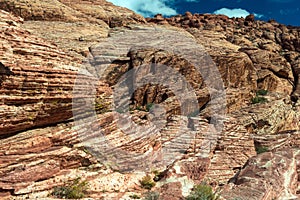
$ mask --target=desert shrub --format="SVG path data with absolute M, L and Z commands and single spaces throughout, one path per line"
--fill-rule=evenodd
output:
M 144 176 L 140 182 L 141 186 L 146 189 L 150 189 L 155 186 L 155 183 L 150 175 L 146 175 L 148 176 Z
M 141 199 L 141 197 L 136 194 L 133 194 L 129 196 L 131 199 Z
M 159 170 L 155 170 L 151 172 L 155 175 L 154 176 L 153 180 L 156 182 L 162 179 L 163 177 L 163 172 L 157 171 Z
M 257 95 L 262 95 L 263 96 L 268 94 L 268 91 L 266 90 L 261 89 L 257 91 L 256 94 Z
M 101 114 L 111 111 L 110 110 L 111 105 L 110 102 L 106 102 L 105 99 L 97 98 L 95 101 L 95 109 L 96 113 Z
M 263 103 L 267 102 L 267 99 L 264 97 L 262 97 L 268 94 L 268 91 L 266 90 L 261 89 L 256 92 L 256 96 L 255 97 L 251 99 L 252 104 Z
M 255 149 L 258 155 L 259 154 L 264 153 L 264 152 L 268 152 L 269 151 L 267 147 L 262 146 L 258 146 L 256 147 L 255 148 Z
M 53 193 L 52 191 L 52 195 L 58 197 L 58 198 L 73 199 L 79 199 L 84 197 L 87 189 L 88 189 L 88 185 L 87 181 L 79 181 L 82 179 L 78 178 L 76 179 L 70 183 L 65 185 L 66 186 L 61 186 L 55 187 Z
M 267 99 L 265 97 L 257 96 L 251 99 L 252 104 L 263 103 L 267 102 Z
M 136 110 L 143 111 L 145 110 L 141 107 L 143 106 L 138 106 L 137 105 Z
M 145 194 L 145 195 L 143 199 L 144 200 L 158 200 L 160 195 L 159 194 L 158 192 L 150 191 L 146 193 Z
M 155 105 L 152 103 L 148 103 L 146 106 L 146 107 L 145 111 L 147 112 L 151 111 L 149 110 Z
M 150 110 L 154 105 L 154 103 L 149 103 L 144 106 L 142 106 L 138 105 L 134 107 L 135 106 L 131 106 L 129 110 L 132 111 L 137 110 L 142 111 L 149 112 Z
M 217 195 L 217 193 L 212 190 L 211 186 L 204 184 L 200 184 L 195 186 L 194 187 L 192 191 L 188 197 L 186 197 L 186 200 L 217 200 L 219 199 L 219 195 Z

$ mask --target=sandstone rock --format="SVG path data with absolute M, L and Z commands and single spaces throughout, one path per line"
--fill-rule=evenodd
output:
M 69 119 L 71 116 L 71 112 L 70 108 L 71 98 L 65 91 L 72 91 L 72 83 L 76 76 L 74 71 L 64 69 L 64 67 L 73 63 L 75 67 L 78 61 L 52 45 L 32 35 L 18 26 L 11 26 L 6 20 L 14 19 L 7 13 L 1 10 L 1 34 L 0 34 L 2 46 L 1 50 L 1 61 L 5 67 L 1 69 L 6 71 L 1 86 L 1 134 L 2 136 L 31 128 L 35 126 L 41 126 Z M 58 109 L 65 110 L 62 114 L 52 115 Z M 57 104 L 59 100 L 62 104 Z
M 27 20 L 59 21 L 76 22 L 74 21 L 93 22 L 97 22 L 97 19 L 103 20 L 107 22 L 113 17 L 119 17 L 124 16 L 130 20 L 145 21 L 142 17 L 127 9 L 122 7 L 118 7 L 104 0 L 91 1 L 87 1 L 79 0 L 71 2 L 66 0 L 58 0 L 36 1 L 32 0 L 28 1 L 20 0 L 22 1 L 7 0 L 2 0 L 0 9 L 8 11 Z
M 284 94 L 289 95 L 292 93 L 293 87 L 294 78 L 291 66 L 284 58 L 276 54 L 267 52 L 268 51 L 240 49 L 243 51 L 250 57 L 255 67 L 259 70 L 258 74 L 258 81 L 259 79 L 258 87 L 270 91 L 275 91 Z
M 251 15 L 246 16 L 245 21 L 254 22 L 255 17 L 254 14 L 249 14 Z
M 164 17 L 160 14 L 158 14 L 154 16 L 155 20 L 160 21 L 164 21 Z
M 182 186 L 180 182 L 176 182 L 178 183 L 168 183 L 161 186 L 160 191 L 160 199 L 168 200 L 179 199 L 183 199 L 182 193 L 181 190 Z
M 300 143 L 299 130 L 299 50 L 299 29 L 272 22 L 255 21 L 253 14 L 244 18 L 229 18 L 223 15 L 199 14 L 188 13 L 168 18 L 158 15 L 153 19 L 147 18 L 148 22 L 163 25 L 164 29 L 149 36 L 149 29 L 159 30 L 159 27 L 128 25 L 146 23 L 144 18 L 124 8 L 117 7 L 105 1 L 69 1 L 65 0 L 29 1 L 0 0 L 0 8 L 12 12 L 15 16 L 0 10 L 0 100 L 0 198 L 29 199 L 39 198 L 52 199 L 49 195 L 55 186 L 61 186 L 79 176 L 88 181 L 90 186 L 87 196 L 93 199 L 129 199 L 131 194 L 136 193 L 140 195 L 146 191 L 138 183 L 148 170 L 158 169 L 162 171 L 154 191 L 160 191 L 162 199 L 183 199 L 194 185 L 206 181 L 213 186 L 222 189 L 222 197 L 226 199 L 236 198 L 265 200 L 275 198 L 281 199 L 298 198 L 300 169 L 298 148 Z M 148 78 L 149 73 L 158 78 L 169 75 L 166 71 L 153 70 L 153 63 L 167 65 L 181 73 L 192 87 L 198 101 L 199 113 L 193 113 L 189 103 L 184 105 L 189 112 L 184 113 L 174 91 L 164 86 L 148 83 L 136 89 L 128 102 L 121 98 L 121 103 L 130 103 L 130 111 L 125 115 L 122 109 L 111 112 L 111 106 L 115 103 L 112 95 L 122 76 L 132 70 L 140 70 L 135 73 L 137 79 Z M 209 55 L 215 63 L 220 76 L 198 73 L 194 65 L 196 60 L 181 57 L 166 47 L 179 45 L 185 55 L 193 55 L 201 50 L 204 55 Z M 211 83 L 224 83 L 225 96 L 213 96 L 223 87 L 215 87 L 216 91 L 209 93 L 205 78 L 209 79 Z M 268 102 L 251 105 L 251 100 L 259 89 L 269 90 L 265 97 Z M 154 38 L 158 48 L 131 49 L 126 42 L 153 44 L 148 38 Z M 129 35 L 117 39 L 119 49 L 104 43 L 95 47 L 107 37 L 113 38 L 119 32 Z M 225 107 L 218 105 L 221 99 L 226 100 L 226 112 L 211 117 L 212 112 Z M 175 43 L 171 30 L 193 39 L 193 43 L 177 37 Z M 89 57 L 84 63 L 84 74 L 77 74 L 84 55 Z M 255 156 L 258 147 L 267 147 L 269 152 Z M 185 86 L 180 79 L 171 80 L 179 86 Z M 204 69 L 209 71 L 213 65 L 205 62 Z M 96 87 L 95 96 L 91 95 L 93 83 Z M 88 75 L 102 75 L 99 81 L 97 76 Z M 199 43 L 204 47 L 199 50 Z M 119 94 L 126 94 L 122 89 Z M 214 103 L 208 106 L 211 99 Z
M 296 195 L 297 181 L 297 162 L 296 158 L 298 154 L 298 150 L 289 150 L 285 149 L 285 150 L 277 152 L 272 152 L 264 153 L 260 155 L 249 160 L 245 167 L 238 173 L 236 179 L 232 188 L 222 191 L 222 196 L 227 199 L 231 198 L 254 199 L 266 199 L 264 200 L 273 199 L 295 199 L 300 198 Z
M 25 29 L 30 30 L 31 33 L 36 35 L 40 37 L 57 45 L 61 49 L 62 49 L 69 55 L 73 57 L 77 57 L 79 59 L 83 59 L 87 56 L 89 52 L 88 48 L 100 42 L 108 36 L 109 26 L 103 21 L 99 20 L 99 23 L 79 22 L 51 21 L 26 21 L 21 25 Z M 43 31 L 47 29 L 47 32 Z
M 1 68 L 4 73 L 0 90 L 1 92 L 1 127 L 0 125 L 1 135 L 3 136 L 29 129 L 35 127 L 50 125 L 69 120 L 72 116 L 72 109 L 73 87 L 76 79 L 79 81 L 80 77 L 77 72 L 80 61 L 64 52 L 53 45 L 31 34 L 18 26 L 11 26 L 9 20 L 14 19 L 7 13 L 3 11 L 1 13 L 1 27 L 2 31 L 0 35 L 2 44 L 0 60 L 5 67 Z M 84 81 L 84 76 L 82 76 L 82 81 Z
M 299 98 L 300 94 L 300 89 L 299 89 L 300 84 L 299 79 L 300 68 L 300 64 L 299 60 L 300 61 L 298 57 L 293 58 L 289 57 L 292 55 L 286 55 L 290 58 L 287 59 L 291 60 L 291 63 L 294 74 L 295 82 L 294 86 L 294 90 L 291 96 L 292 100 L 296 102 Z
M 58 45 L 60 49 L 64 49 L 68 53 L 81 59 L 87 55 L 89 47 L 101 41 L 101 39 L 107 37 L 109 27 L 124 26 L 133 23 L 145 23 L 145 19 L 141 16 L 125 8 L 119 7 L 103 0 L 93 1 L 88 1 L 80 0 L 74 1 L 58 0 L 36 1 L 32 0 L 28 1 L 1 0 L 0 3 L 0 9 L 2 9 L 13 13 L 25 19 L 25 21 L 22 27 L 29 30 L 40 37 Z

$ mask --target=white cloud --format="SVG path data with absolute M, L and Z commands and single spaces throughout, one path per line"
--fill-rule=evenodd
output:
M 215 13 L 213 14 L 221 14 L 226 15 L 231 18 L 232 17 L 244 17 L 244 18 L 250 14 L 248 11 L 240 8 L 229 9 L 227 8 L 222 8 L 213 12 Z M 254 17 L 260 18 L 264 16 L 262 14 L 252 13 L 256 16 Z
M 255 17 L 260 18 L 264 17 L 264 15 L 262 14 L 253 13 Z
M 165 0 L 107 0 L 109 1 L 116 5 L 120 6 L 125 7 L 134 11 L 146 17 L 160 13 L 166 16 L 175 15 L 177 14 L 176 10 L 170 7 L 165 4 Z
M 240 8 L 232 9 L 225 8 L 221 8 L 221 9 L 214 11 L 214 14 L 220 14 L 227 15 L 229 17 L 245 17 L 249 15 L 250 13 L 247 11 Z

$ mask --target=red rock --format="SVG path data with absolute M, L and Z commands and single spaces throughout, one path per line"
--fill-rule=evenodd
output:
M 95 81 L 84 75 L 77 76 L 77 68 L 81 63 L 82 56 L 90 53 L 96 57 L 97 53 L 110 48 L 105 46 L 90 47 L 107 36 L 111 27 L 121 27 L 120 31 L 136 31 L 150 28 L 129 23 L 141 24 L 146 23 L 144 18 L 124 8 L 116 7 L 103 0 L 92 1 L 74 0 L 28 1 L 0 0 L 0 8 L 13 12 L 16 16 L 0 10 L 0 117 L 0 198 L 46 198 L 53 187 L 64 184 L 68 179 L 73 180 L 78 176 L 88 180 L 92 186 L 87 196 L 96 199 L 102 198 L 111 199 L 129 198 L 125 191 L 144 190 L 138 185 L 142 175 L 113 173 L 111 169 L 120 170 L 124 166 L 132 170 L 141 165 L 143 169 L 157 166 L 153 162 L 161 160 L 159 151 L 180 134 L 178 141 L 169 147 L 170 151 L 177 152 L 180 156 L 168 166 L 160 166 L 165 171 L 155 189 L 160 192 L 163 199 L 181 199 L 193 185 L 205 180 L 217 187 L 224 185 L 222 195 L 225 199 L 238 198 L 265 200 L 275 198 L 279 199 L 298 198 L 299 177 L 300 171 L 298 149 L 300 144 L 299 123 L 299 62 L 300 54 L 299 29 L 278 24 L 274 22 L 269 23 L 255 20 L 253 14 L 244 18 L 230 18 L 220 15 L 188 13 L 169 18 L 159 15 L 146 21 L 165 26 L 170 24 L 177 27 L 175 29 L 195 38 L 215 63 L 220 73 L 226 90 L 227 112 L 222 130 L 216 131 L 207 104 L 211 100 L 201 75 L 195 71 L 192 64 L 171 52 L 153 49 L 146 49 L 138 51 L 123 52 L 122 60 L 111 65 L 105 73 L 106 78 L 105 82 L 100 82 L 97 91 L 97 100 L 105 105 L 111 100 L 112 89 L 122 75 L 132 68 L 153 62 L 167 64 L 181 73 L 195 90 L 201 113 L 199 117 L 189 118 L 180 115 L 180 107 L 173 93 L 168 88 L 153 84 L 147 84 L 137 89 L 132 97 L 132 106 L 140 106 L 145 109 L 148 103 L 158 103 L 166 109 L 167 117 L 162 119 L 164 127 L 157 131 L 156 126 L 149 124 L 149 112 L 136 110 L 123 120 L 118 113 L 112 112 L 98 114 L 97 119 L 84 126 L 79 126 L 69 121 L 72 117 L 72 94 L 75 77 L 79 78 L 82 92 L 90 89 L 85 86 L 86 82 Z M 107 141 L 98 140 L 94 143 L 104 149 L 103 155 L 98 157 L 81 145 L 80 141 L 91 142 L 100 135 L 100 126 Z M 268 90 L 268 94 L 264 96 L 269 102 L 251 105 L 251 100 L 259 89 Z M 119 124 L 136 134 L 142 132 L 144 136 L 130 138 Z M 255 147 L 268 147 L 270 152 L 256 156 Z M 192 53 L 193 45 L 177 40 L 176 45 L 180 44 L 186 46 L 185 51 Z M 143 78 L 150 69 L 145 67 L 138 78 Z M 114 152 L 109 148 L 104 148 L 108 142 L 115 144 Z M 86 117 L 85 110 L 78 107 L 80 117 Z M 110 156 L 115 156 L 117 164 L 108 163 Z M 187 147 L 185 137 L 194 136 Z M 120 49 L 111 49 L 113 55 L 118 54 Z M 137 130 L 130 121 L 139 125 Z M 99 192 L 107 187 L 109 192 Z M 83 95 L 78 96 L 84 99 L 89 96 Z M 98 162 L 108 164 L 106 168 Z M 212 75 L 213 82 L 218 80 Z M 157 155 L 154 159 L 148 155 Z M 181 124 L 190 125 L 182 128 Z M 155 35 L 159 38 L 163 35 Z
M 295 158 L 299 153 L 287 149 L 279 152 L 270 152 L 264 153 L 256 157 L 249 160 L 246 165 L 244 169 L 242 169 L 240 173 L 238 173 L 232 189 L 224 191 L 222 191 L 222 195 L 226 198 L 232 198 L 237 197 L 245 199 L 251 198 L 252 199 L 272 199 L 276 198 L 280 199 L 299 198 L 296 194 L 297 182 L 297 168 Z
M 245 21 L 250 22 L 254 22 L 255 18 L 254 14 L 249 14 L 251 15 L 246 16 Z
M 160 198 L 166 200 L 176 200 L 183 199 L 182 192 L 182 186 L 180 182 L 174 182 L 172 183 L 168 183 L 161 186 L 160 191 Z
M 153 17 L 158 21 L 164 21 L 164 18 L 162 14 L 158 14 Z

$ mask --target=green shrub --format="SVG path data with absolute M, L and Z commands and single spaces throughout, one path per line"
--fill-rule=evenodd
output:
M 155 170 L 151 172 L 155 175 L 153 179 L 155 182 L 156 182 L 160 180 L 161 180 L 161 179 L 163 176 L 163 172 L 157 171 L 159 170 Z
M 150 175 L 146 175 L 148 176 L 144 176 L 140 182 L 141 186 L 146 189 L 150 189 L 155 186 L 155 183 Z
M 251 99 L 252 104 L 263 103 L 267 102 L 267 99 L 264 97 L 262 97 L 268 94 L 268 91 L 266 90 L 261 89 L 256 92 L 256 96 L 255 97 Z
M 136 110 L 143 111 L 145 110 L 140 106 L 138 106 L 137 105 Z
M 140 196 L 136 195 L 138 194 L 135 194 L 128 196 L 132 199 L 140 199 Z
M 84 197 L 87 189 L 88 189 L 88 185 L 87 181 L 80 181 L 80 178 L 77 178 L 72 182 L 64 186 L 55 187 L 53 193 L 52 191 L 52 195 L 58 197 L 58 198 L 73 199 L 79 199 Z
M 267 99 L 265 97 L 257 96 L 251 99 L 252 104 L 263 103 L 267 102 Z
M 160 195 L 159 194 L 158 192 L 148 191 L 150 192 L 145 193 L 145 195 L 143 199 L 144 200 L 158 200 Z
M 152 108 L 154 104 L 152 103 L 148 103 L 146 106 L 146 110 L 144 111 L 149 112 L 151 108 Z
M 154 105 L 154 103 L 149 103 L 144 106 L 139 106 L 139 105 L 134 107 L 132 106 L 130 107 L 130 111 L 138 110 L 141 111 L 149 112 L 150 110 Z
M 186 197 L 186 200 L 217 200 L 219 199 L 219 195 L 217 195 L 215 191 L 214 193 L 212 189 L 209 185 L 204 184 L 200 184 L 195 186 L 194 187 L 192 191 L 188 197 Z
M 97 98 L 95 101 L 95 110 L 97 114 L 102 114 L 110 111 L 111 104 L 110 102 L 106 102 L 105 99 Z
M 268 147 L 258 146 L 256 147 L 255 148 L 255 149 L 258 155 L 259 154 L 264 153 L 264 152 L 268 152 L 268 150 L 269 152 Z
M 257 91 L 256 94 L 256 95 L 260 95 L 264 96 L 268 94 L 268 91 L 266 90 L 261 89 Z

